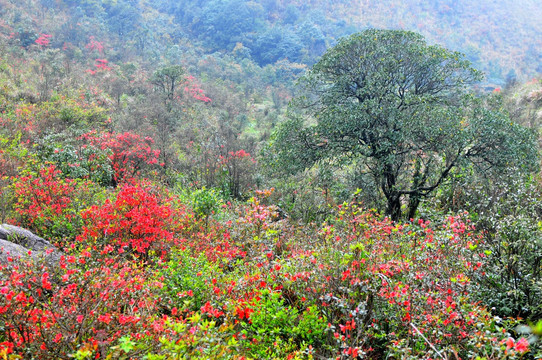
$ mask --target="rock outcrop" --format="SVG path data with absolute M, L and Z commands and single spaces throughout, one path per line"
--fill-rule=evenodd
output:
M 62 254 L 56 247 L 44 239 L 36 235 L 30 231 L 20 227 L 6 224 L 0 225 L 0 265 L 6 266 L 16 261 L 32 258 L 34 260 L 44 260 L 48 266 L 55 266 L 59 261 Z

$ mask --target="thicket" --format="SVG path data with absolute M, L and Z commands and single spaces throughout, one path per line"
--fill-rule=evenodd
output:
M 55 244 L 63 252 L 58 266 L 26 258 L 6 257 L 7 264 L 0 267 L 0 358 L 70 359 L 275 358 L 303 359 L 326 358 L 465 358 L 508 359 L 540 357 L 542 274 L 540 177 L 507 165 L 496 171 L 479 172 L 476 163 L 460 163 L 432 193 L 420 200 L 412 217 L 393 222 L 385 215 L 386 203 L 377 183 L 367 176 L 367 164 L 314 161 L 312 168 L 294 175 L 274 173 L 268 140 L 284 121 L 296 80 L 341 34 L 353 32 L 347 22 L 333 20 L 350 2 L 302 2 L 194 1 L 166 2 L 35 0 L 24 2 L 0 0 L 0 222 L 23 226 Z M 516 122 L 538 131 L 541 81 L 534 80 L 526 84 L 519 82 L 487 97 L 474 94 L 481 109 L 492 114 L 484 124 L 522 130 Z M 221 31 L 220 11 L 229 12 L 240 27 L 229 33 Z M 474 112 L 463 112 L 467 123 Z M 429 160 L 419 152 L 420 164 Z M 408 203 L 399 202 L 403 213 Z

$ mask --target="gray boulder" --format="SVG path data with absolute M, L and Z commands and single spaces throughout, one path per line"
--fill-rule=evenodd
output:
M 11 264 L 15 261 L 19 259 L 28 257 L 28 249 L 24 248 L 24 247 L 6 240 L 0 240 L 0 265 L 7 266 Z M 12 261 L 7 260 L 11 257 Z
M 62 254 L 56 247 L 44 239 L 27 230 L 20 227 L 6 224 L 0 225 L 0 264 L 5 266 L 22 259 L 31 258 L 34 260 L 45 260 L 46 264 L 50 266 L 57 265 Z

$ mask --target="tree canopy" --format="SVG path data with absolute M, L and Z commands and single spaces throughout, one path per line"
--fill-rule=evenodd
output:
M 386 212 L 396 221 L 402 216 L 402 206 L 408 200 L 407 217 L 413 217 L 421 199 L 428 195 L 445 181 L 453 171 L 458 171 L 468 164 L 483 172 L 511 166 L 533 169 L 536 163 L 535 136 L 528 130 L 511 122 L 503 111 L 485 108 L 482 100 L 469 93 L 469 85 L 481 80 L 482 75 L 472 67 L 462 54 L 434 45 L 428 45 L 422 36 L 412 32 L 392 30 L 367 30 L 343 39 L 326 53 L 300 81 L 301 95 L 292 101 L 289 118 L 276 132 L 272 144 L 279 167 L 287 171 L 299 171 L 323 162 L 343 168 L 357 163 L 370 176 L 387 201 Z

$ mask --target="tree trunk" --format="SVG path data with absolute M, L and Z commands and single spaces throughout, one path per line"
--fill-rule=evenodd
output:
M 387 198 L 388 201 L 387 204 L 386 214 L 389 215 L 392 221 L 399 221 L 401 217 L 401 207 L 400 194 L 393 192 Z
M 411 195 L 409 199 L 408 211 L 408 215 L 406 220 L 414 219 L 418 207 L 420 203 L 420 196 L 418 195 Z
M 399 221 L 401 217 L 401 202 L 400 200 L 401 194 L 395 190 L 396 181 L 395 172 L 392 166 L 387 162 L 384 167 L 384 171 L 381 185 L 383 192 L 387 199 L 387 203 L 386 214 L 390 216 L 393 221 Z

